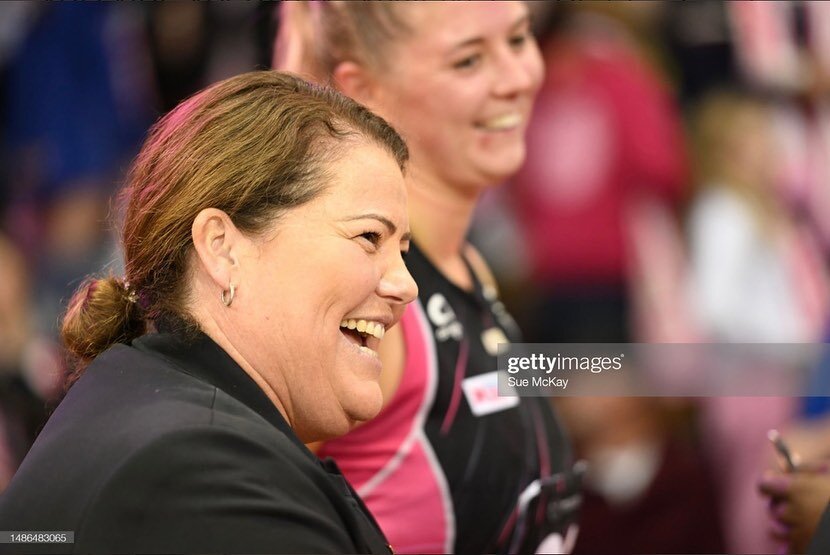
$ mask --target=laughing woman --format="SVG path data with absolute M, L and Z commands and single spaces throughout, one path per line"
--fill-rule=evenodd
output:
M 388 120 L 407 140 L 413 156 L 406 177 L 414 239 L 406 264 L 419 285 L 419 300 L 406 310 L 401 325 L 390 331 L 381 344 L 385 408 L 377 418 L 343 437 L 323 444 L 318 454 L 334 458 L 367 504 L 398 552 L 566 552 L 575 540 L 574 511 L 579 502 L 570 449 L 546 400 L 534 398 L 491 401 L 489 394 L 496 386 L 496 352 L 498 344 L 518 337 L 516 326 L 498 299 L 495 285 L 484 261 L 465 240 L 479 194 L 511 176 L 524 161 L 524 132 L 542 76 L 542 60 L 529 28 L 528 8 L 521 2 L 284 2 L 275 51 L 275 67 L 294 71 L 334 85 Z
M 377 339 L 398 320 L 417 290 L 401 258 L 409 243 L 403 168 L 408 156 L 404 142 L 384 121 L 341 94 L 274 71 L 245 74 L 216 84 L 179 105 L 155 126 L 132 168 L 124 195 L 126 212 L 122 235 L 127 274 L 122 278 L 91 279 L 75 294 L 63 324 L 63 340 L 77 359 L 74 384 L 45 427 L 0 501 L 0 530 L 74 531 L 74 546 L 58 535 L 25 534 L 17 539 L 35 544 L 3 545 L 12 552 L 191 552 L 389 553 L 388 545 L 371 516 L 333 465 L 319 462 L 303 444 L 340 436 L 382 409 Z M 370 329 L 348 330 L 351 320 L 369 322 Z

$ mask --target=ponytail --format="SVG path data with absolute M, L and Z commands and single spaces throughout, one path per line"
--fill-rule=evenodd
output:
M 412 31 L 406 20 L 406 13 L 398 13 L 402 9 L 393 2 L 353 2 L 332 0 L 328 1 L 285 1 L 280 3 L 279 22 L 273 52 L 272 65 L 274 69 L 293 72 L 318 83 L 331 84 L 335 68 L 343 61 L 353 61 L 374 69 L 386 69 L 390 61 L 389 57 L 390 47 L 402 38 L 411 35 Z
M 61 326 L 61 337 L 71 359 L 71 370 L 67 380 L 67 386 L 74 382 L 90 361 L 115 343 L 127 343 L 145 333 L 147 325 L 135 292 L 130 291 L 123 280 L 113 277 L 100 279 L 88 278 L 76 292 L 70 301 Z
M 328 82 L 326 72 L 321 66 L 319 56 L 315 49 L 315 23 L 312 11 L 315 7 L 307 1 L 281 2 L 279 9 L 279 25 L 273 50 L 272 67 L 280 70 L 294 73 L 312 81 L 321 82 Z

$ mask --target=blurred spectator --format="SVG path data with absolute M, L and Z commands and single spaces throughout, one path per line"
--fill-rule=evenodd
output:
M 685 434 L 683 407 L 656 399 L 628 397 L 624 398 L 557 398 L 557 404 L 580 453 L 590 461 L 580 522 L 580 534 L 574 551 L 574 555 L 589 555 L 651 553 L 724 553 L 724 543 L 718 506 L 715 482 L 693 439 Z
M 180 101 L 207 84 L 205 75 L 208 63 L 208 46 L 210 38 L 208 17 L 210 5 L 206 3 L 175 2 L 152 4 L 147 7 L 147 33 L 150 53 L 153 60 L 153 67 L 160 97 L 162 112 L 166 112 Z
M 700 0 L 695 2 L 671 2 L 665 4 L 666 16 L 664 22 L 663 37 L 677 67 L 679 85 L 678 100 L 685 107 L 696 102 L 711 89 L 735 82 L 737 71 L 727 3 L 720 0 Z
M 71 282 L 113 259 L 113 249 L 105 226 L 110 194 L 114 191 L 121 167 L 128 160 L 152 117 L 146 85 L 136 53 L 141 53 L 141 43 L 132 20 L 112 5 L 47 4 L 40 9 L 16 54 L 9 59 L 5 111 L 7 143 L 11 153 L 10 185 L 12 189 L 12 208 L 6 216 L 14 238 L 34 265 L 37 307 L 36 329 L 46 336 L 54 335 L 62 301 L 74 286 Z
M 661 79 L 648 65 L 630 33 L 618 17 L 620 9 L 611 5 L 590 4 L 567 5 L 562 28 L 554 32 L 543 47 L 548 71 L 529 130 L 528 156 L 526 165 L 513 181 L 518 220 L 528 252 L 531 280 L 540 295 L 527 321 L 528 338 L 537 341 L 578 342 L 582 341 L 615 342 L 630 339 L 630 309 L 628 274 L 630 261 L 628 210 L 643 199 L 657 199 L 671 206 L 681 198 L 686 174 L 682 132 L 678 112 Z M 647 19 L 645 13 L 634 20 Z
M 780 165 L 768 105 L 752 96 L 736 92 L 716 92 L 707 97 L 696 112 L 693 124 L 699 192 L 690 210 L 689 231 L 693 277 L 692 296 L 702 331 L 709 340 L 732 342 L 807 342 L 820 340 L 827 308 L 827 280 L 819 252 L 811 246 L 810 236 L 791 215 L 780 196 Z M 795 402 L 788 398 L 707 398 L 704 418 L 706 438 L 720 473 L 729 550 L 736 552 L 764 552 L 775 548 L 765 534 L 758 533 L 767 519 L 754 484 L 770 457 L 765 431 L 782 426 L 792 418 Z
M 195 91 L 216 81 L 259 67 L 263 69 L 270 67 L 270 58 L 262 45 L 264 38 L 263 27 L 268 28 L 272 6 L 259 6 L 255 3 L 239 2 L 205 3 L 165 2 L 145 4 L 148 43 L 162 110 L 166 112 Z
M 701 107 L 694 123 L 701 191 L 692 208 L 689 225 L 695 289 L 693 295 L 700 320 L 712 340 L 740 342 L 807 342 L 820 340 L 827 308 L 826 280 L 821 259 L 808 241 L 809 236 L 799 229 L 778 196 L 775 179 L 779 174 L 769 114 L 764 103 L 733 93 L 720 93 L 707 99 Z
M 83 276 L 122 264 L 109 229 L 115 204 L 111 197 L 119 185 L 121 174 L 155 116 L 210 82 L 254 68 L 258 59 L 267 63 L 270 57 L 257 52 L 254 30 L 267 28 L 270 11 L 246 3 L 198 4 L 42 4 L 10 2 L 0 4 L 0 131 L 3 146 L 0 167 L 0 269 L 0 337 L 0 487 L 30 445 L 42 419 L 45 403 L 57 394 L 63 356 L 55 341 L 57 322 L 69 294 Z
M 775 95 L 775 131 L 780 143 L 782 162 L 782 183 L 789 201 L 795 205 L 798 215 L 815 227 L 826 253 L 830 253 L 830 189 L 827 185 L 830 175 L 830 30 L 830 6 L 824 2 L 732 2 L 727 4 L 738 59 L 745 80 L 755 88 Z
M 0 231 L 0 339 L 0 428 L 0 493 L 3 490 L 45 421 L 46 409 L 44 400 L 35 394 L 25 372 L 29 349 L 32 345 L 29 276 L 24 259 L 10 241 Z
M 121 165 L 127 161 L 152 118 L 148 82 L 141 66 L 140 21 L 130 7 L 110 5 L 36 4 L 11 3 L 2 5 L 3 24 L 0 28 L 2 83 L 3 198 L 0 227 L 0 331 L 0 466 L 13 471 L 31 444 L 45 416 L 47 402 L 57 394 L 63 356 L 55 341 L 57 321 L 65 298 L 74 287 L 73 282 L 116 258 L 105 223 Z
M 700 221 L 698 235 L 709 236 L 707 251 L 720 253 L 724 268 L 709 258 L 708 305 L 700 307 L 716 339 L 755 341 L 818 341 L 828 320 L 826 261 L 830 252 L 830 142 L 830 10 L 825 2 L 725 2 L 736 59 L 745 83 L 771 100 L 767 105 L 747 97 L 731 97 L 732 106 L 742 115 L 733 117 L 728 107 L 720 106 L 726 120 L 710 117 L 720 135 L 717 145 L 725 146 L 733 155 L 747 157 L 745 168 L 722 160 L 729 157 L 719 152 L 716 144 L 703 145 L 714 160 L 727 164 L 745 186 L 727 185 L 716 194 L 704 193 L 695 210 L 712 222 L 718 211 L 733 223 L 715 223 L 724 236 Z M 724 492 L 724 500 L 731 505 L 730 548 L 759 551 L 770 546 L 756 530 L 764 525 L 758 498 L 752 495 L 751 475 L 759 474 L 768 449 L 763 438 L 766 427 L 784 426 L 796 410 L 783 399 L 713 399 L 708 402 L 714 456 L 727 465 L 733 479 Z M 786 433 L 789 443 L 808 460 L 824 456 L 830 451 L 830 421 L 825 417 L 829 405 L 824 399 L 808 398 L 805 411 L 814 421 L 790 423 Z M 742 121 L 751 128 L 728 130 Z M 741 259 L 729 258 L 727 249 Z M 826 370 L 819 380 L 829 380 Z M 709 182 L 726 180 L 719 175 Z M 698 276 L 699 288 L 704 276 Z
M 650 65 L 663 53 L 650 49 L 662 6 L 651 3 L 557 5 L 559 22 L 543 46 L 548 72 L 529 130 L 528 160 L 510 189 L 535 294 L 526 324 L 530 339 L 541 342 L 619 342 L 632 340 L 688 340 L 692 338 L 682 285 L 686 270 L 681 231 L 675 213 L 686 186 L 686 156 L 679 111 L 662 76 Z M 724 550 L 715 487 L 704 459 L 692 438 L 681 437 L 677 429 L 661 423 L 678 408 L 643 398 L 561 399 L 565 422 L 576 440 L 580 454 L 591 461 L 576 553 L 712 553 Z

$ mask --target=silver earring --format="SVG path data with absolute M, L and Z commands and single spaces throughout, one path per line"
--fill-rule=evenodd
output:
M 220 297 L 225 306 L 229 307 L 233 301 L 235 294 L 235 286 L 233 283 L 229 283 L 229 293 L 226 297 L 226 291 L 222 290 Z

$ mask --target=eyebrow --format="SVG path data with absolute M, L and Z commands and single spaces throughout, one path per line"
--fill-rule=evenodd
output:
M 397 230 L 397 226 L 387 218 L 378 214 L 370 213 L 368 214 L 364 214 L 347 218 L 343 221 L 353 221 L 365 219 L 373 219 L 381 223 L 386 227 L 390 234 L 394 235 Z M 402 236 L 401 241 L 407 241 L 411 240 L 411 232 L 407 231 Z
M 473 37 L 455 45 L 452 50 L 454 51 L 462 49 L 466 47 L 486 42 L 483 37 Z M 530 16 L 531 18 L 529 11 L 516 20 L 510 28 L 510 33 L 514 32 L 518 28 L 530 22 Z

